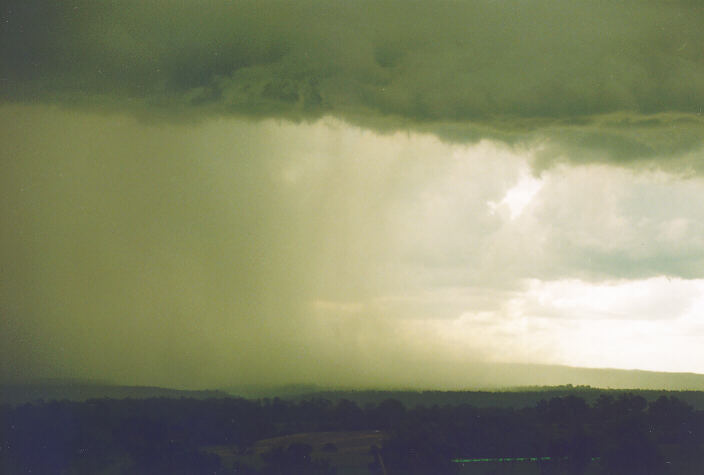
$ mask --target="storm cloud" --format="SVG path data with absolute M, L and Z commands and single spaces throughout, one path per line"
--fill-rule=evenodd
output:
M 1 2 L 0 22 L 0 380 L 62 376 L 103 379 L 121 383 L 205 388 L 240 383 L 312 383 L 355 386 L 463 387 L 489 362 L 519 362 L 703 372 L 704 256 L 704 115 L 704 8 L 696 1 L 295 1 L 26 1 Z
M 702 109 L 704 102 L 704 8 L 698 2 L 676 1 L 446 1 L 410 2 L 402 1 L 261 1 L 159 2 L 155 1 L 67 2 L 25 1 L 4 3 L 0 31 L 0 95 L 5 102 L 50 102 L 110 110 L 125 110 L 150 118 L 188 119 L 216 114 L 312 120 L 328 115 L 382 131 L 409 130 L 431 132 L 447 140 L 471 143 L 488 137 L 513 144 L 540 144 L 544 150 L 535 163 L 539 169 L 561 160 L 635 162 L 695 173 L 700 167 L 692 155 L 701 152 L 704 128 Z

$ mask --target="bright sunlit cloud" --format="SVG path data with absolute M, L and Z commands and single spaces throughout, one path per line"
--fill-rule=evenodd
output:
M 505 196 L 498 202 L 491 201 L 487 203 L 492 213 L 496 213 L 498 208 L 502 205 L 506 205 L 509 210 L 511 220 L 516 219 L 529 204 L 534 197 L 540 190 L 544 184 L 543 181 L 530 175 L 528 171 L 522 173 L 518 182 L 506 192 Z
M 695 342 L 704 335 L 704 279 L 691 280 L 659 278 L 625 282 L 593 283 L 572 280 L 550 282 L 528 281 L 522 291 L 507 293 L 495 301 L 494 309 L 474 310 L 471 300 L 465 297 L 454 302 L 467 308 L 453 319 L 433 320 L 430 326 L 448 345 L 455 354 L 466 355 L 470 351 L 492 361 L 507 362 L 558 363 L 571 365 L 630 369 L 637 368 L 662 371 L 703 372 L 702 359 L 704 352 Z

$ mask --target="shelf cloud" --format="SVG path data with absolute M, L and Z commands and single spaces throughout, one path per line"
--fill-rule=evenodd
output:
M 704 74 L 704 7 L 693 1 L 470 1 L 435 1 L 425 2 L 352 0 L 348 2 L 300 1 L 252 1 L 162 2 L 157 1 L 55 2 L 31 1 L 4 2 L 0 32 L 0 97 L 7 102 L 51 102 L 100 109 L 125 109 L 148 118 L 191 119 L 214 114 L 311 120 L 328 115 L 381 131 L 412 130 L 431 132 L 448 141 L 473 142 L 487 137 L 513 144 L 539 144 L 544 148 L 535 165 L 543 168 L 557 161 L 639 163 L 697 173 L 699 166 L 692 156 L 701 151 L 703 134 Z

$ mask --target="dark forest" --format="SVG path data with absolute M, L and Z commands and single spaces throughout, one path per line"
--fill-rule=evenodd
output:
M 2 473 L 59 473 L 72 474 L 113 473 L 146 474 L 322 474 L 369 473 L 373 474 L 516 473 L 564 474 L 673 474 L 700 473 L 704 463 L 704 413 L 669 395 L 650 401 L 635 393 L 603 393 L 590 404 L 578 396 L 553 397 L 523 408 L 477 407 L 465 404 L 406 407 L 401 401 L 391 398 L 362 406 L 345 398 L 335 402 L 320 398 L 293 401 L 277 399 L 210 398 L 92 399 L 84 402 L 54 401 L 2 406 Z M 336 463 L 338 449 L 333 442 L 323 443 L 327 434 L 378 434 L 368 449 L 368 462 L 362 470 Z M 300 433 L 319 434 L 320 448 L 302 442 L 271 444 L 266 451 L 252 451 L 259 440 Z M 224 460 L 213 447 L 226 448 L 234 455 Z

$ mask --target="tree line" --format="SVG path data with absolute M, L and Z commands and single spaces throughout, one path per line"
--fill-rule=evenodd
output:
M 466 404 L 407 407 L 395 398 L 361 406 L 345 398 L 335 402 L 320 398 L 303 400 L 219 398 L 215 399 L 94 399 L 83 402 L 53 401 L 0 407 L 0 465 L 2 473 L 45 473 L 86 474 L 109 473 L 148 474 L 257 474 L 294 473 L 328 475 L 336 471 L 327 462 L 311 457 L 311 448 L 302 444 L 280 447 L 262 455 L 261 465 L 227 467 L 205 447 L 223 445 L 245 449 L 261 439 L 302 432 L 372 430 L 383 431 L 388 437 L 369 466 L 369 473 L 408 474 L 453 474 L 467 469 L 457 459 L 539 458 L 539 473 L 593 473 L 618 474 L 703 473 L 704 413 L 676 398 L 664 396 L 650 402 L 637 394 L 603 394 L 590 404 L 578 396 L 553 397 L 523 408 L 477 407 Z

